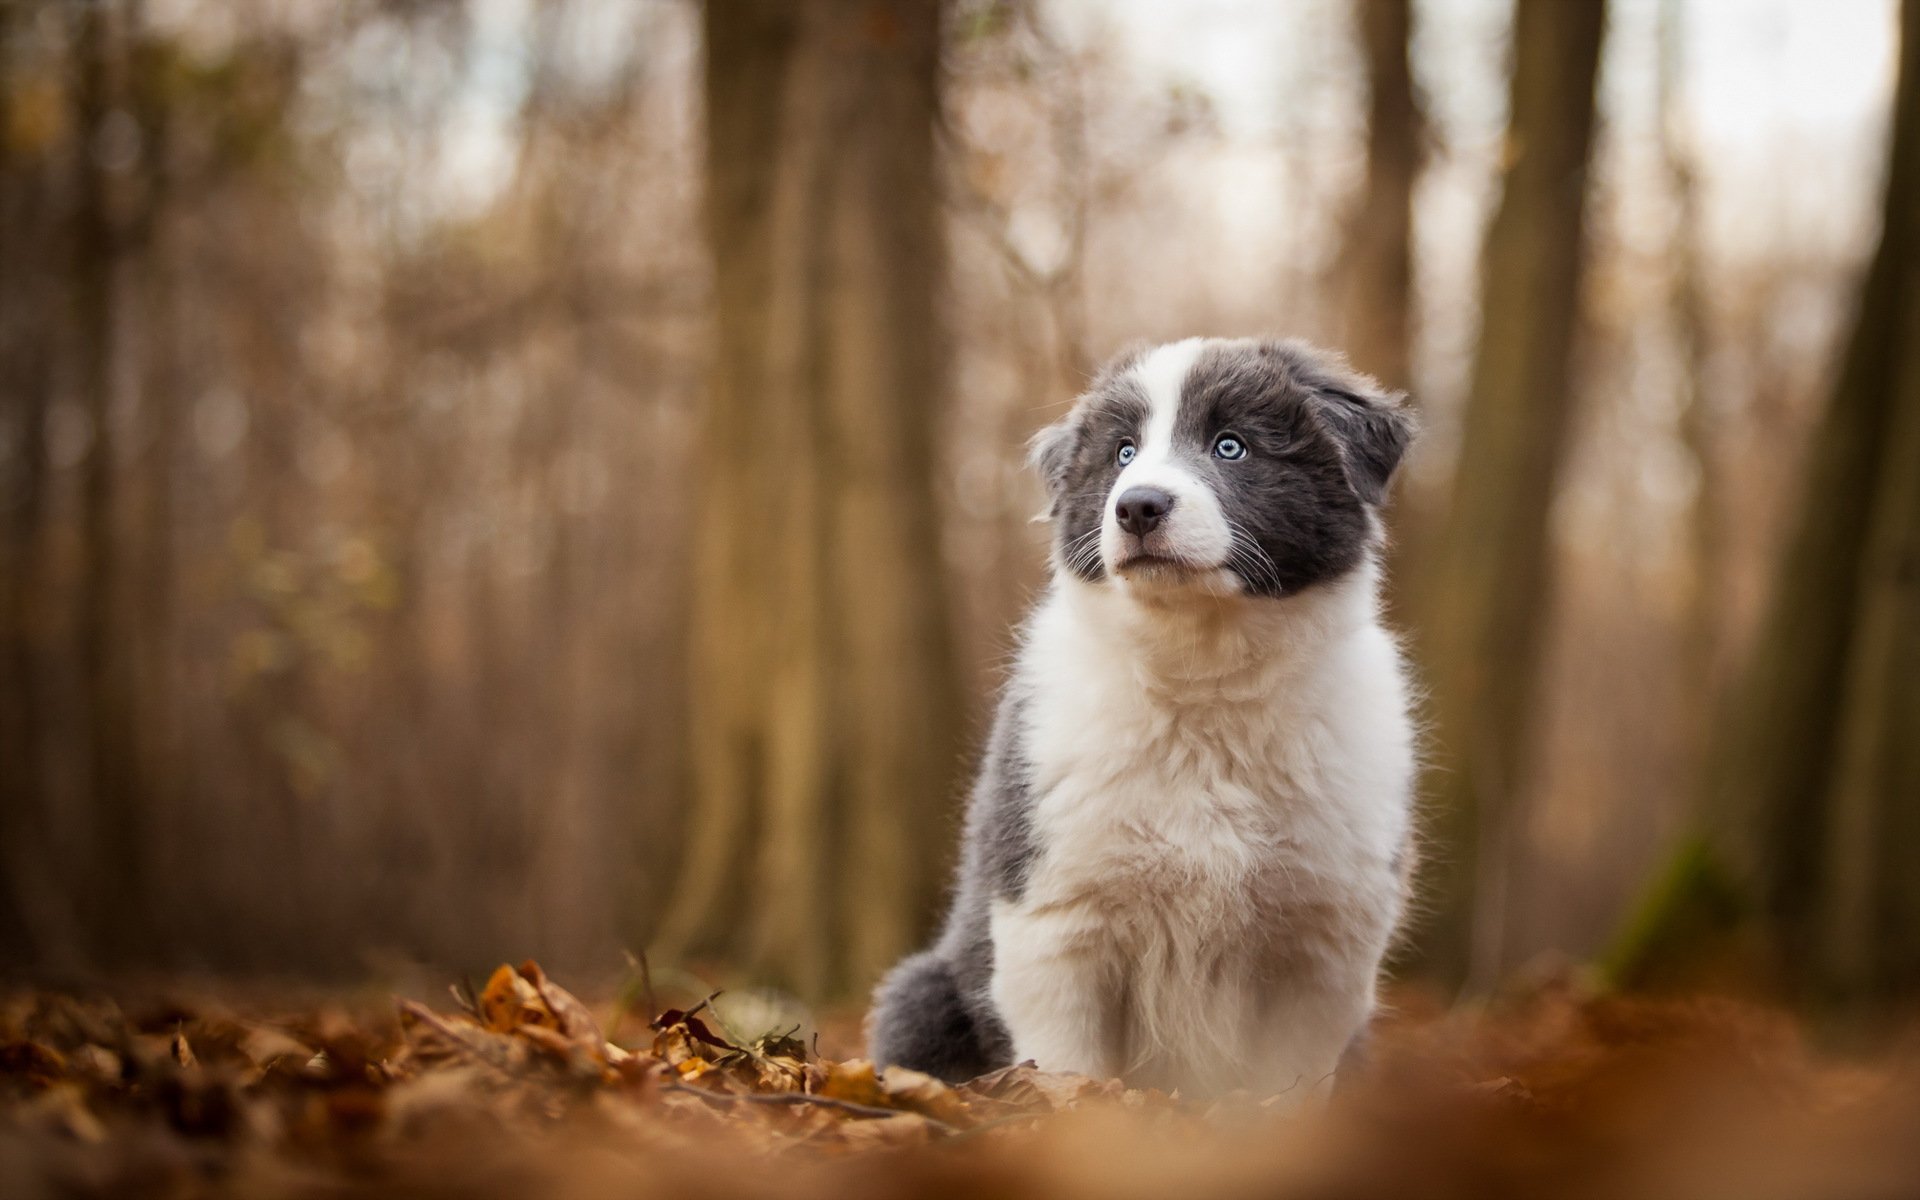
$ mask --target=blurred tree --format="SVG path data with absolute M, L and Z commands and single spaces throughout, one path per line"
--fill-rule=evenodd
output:
M 110 5 L 98 2 L 70 5 L 72 141 L 71 346 L 79 404 L 89 432 L 80 466 L 81 560 L 77 621 L 95 842 L 95 941 L 107 957 L 120 957 L 139 944 L 147 849 L 139 781 L 134 670 L 123 592 L 125 585 L 113 392 L 118 353 L 117 318 L 121 241 L 115 218 L 109 167 L 135 136 L 113 93 Z
M 27 959 L 39 952 L 26 911 L 44 887 L 33 869 L 45 846 L 39 818 L 42 769 L 40 707 L 36 698 L 39 595 L 43 575 L 47 404 L 50 345 L 31 325 L 33 307 L 40 298 L 28 288 L 11 284 L 0 288 L 0 418 L 11 453 L 0 458 L 0 632 L 0 856 L 8 891 L 0 904 L 0 955 Z M 42 241 L 27 235 L 43 218 L 47 195 L 39 165 L 14 132 L 26 68 L 12 50 L 23 7 L 13 0 L 0 0 L 0 278 L 12 281 L 42 277 L 47 269 Z
M 1358 205 L 1350 216 L 1344 246 L 1334 265 L 1333 287 L 1341 317 L 1341 343 L 1356 367 L 1403 391 L 1411 385 L 1413 200 L 1423 156 L 1424 118 L 1417 96 L 1409 58 L 1412 23 L 1412 0 L 1353 0 L 1369 84 L 1366 177 Z
M 1920 991 L 1920 876 L 1910 857 L 1920 838 L 1920 0 L 1903 0 L 1902 38 L 1880 240 L 1862 287 L 1841 369 L 1812 447 L 1801 507 L 1742 686 L 1732 690 L 1708 767 L 1702 833 L 1684 847 L 1642 911 L 1627 927 L 1612 964 L 1615 975 L 1630 984 L 1656 980 L 1706 956 L 1702 945 L 1756 931 L 1785 981 L 1810 995 L 1843 1002 L 1866 1002 Z
M 1365 181 L 1347 221 L 1341 251 L 1333 260 L 1325 286 L 1339 316 L 1338 342 L 1355 366 L 1401 392 L 1412 389 L 1413 314 L 1415 295 L 1413 252 L 1415 191 L 1424 163 L 1427 126 L 1409 60 L 1414 25 L 1411 0 L 1353 0 L 1353 10 L 1369 87 Z M 1421 497 L 1420 502 L 1398 506 L 1388 563 L 1389 605 L 1417 609 L 1416 592 L 1435 536 L 1427 516 L 1440 506 L 1438 497 Z M 1407 489 L 1412 472 L 1401 472 L 1397 487 Z
M 1724 612 L 1723 587 L 1727 538 L 1721 511 L 1726 481 L 1720 465 L 1707 382 L 1709 346 L 1707 282 L 1703 257 L 1702 202 L 1683 87 L 1686 55 L 1683 0 L 1663 0 L 1660 13 L 1656 92 L 1660 151 L 1675 209 L 1669 246 L 1669 303 L 1682 366 L 1680 435 L 1697 473 L 1687 524 L 1689 566 L 1686 623 L 1688 719 L 1697 725 L 1689 743 L 1701 745 L 1723 674 Z
M 691 718 L 694 791 L 684 875 L 657 941 L 663 955 L 716 954 L 816 997 L 869 981 L 920 934 L 938 890 L 940 832 L 957 751 L 955 684 L 942 597 L 931 440 L 944 376 L 939 314 L 943 235 L 934 185 L 940 9 L 934 0 L 715 0 L 707 5 L 708 224 L 716 266 L 717 351 L 699 456 Z
M 1568 440 L 1573 390 L 1572 352 L 1583 273 L 1587 167 L 1595 113 L 1595 81 L 1606 22 L 1600 0 L 1519 0 L 1516 10 L 1503 196 L 1486 236 L 1482 266 L 1482 329 L 1446 525 L 1420 587 L 1436 769 L 1429 775 L 1436 852 L 1426 890 L 1433 908 L 1419 951 L 1427 967 L 1457 982 L 1496 967 L 1501 845 L 1534 727 L 1537 665 L 1549 584 L 1548 517 Z
M 184 377 L 176 245 L 165 233 L 174 195 L 173 143 L 177 116 L 171 94 L 173 46 L 154 27 L 147 0 L 128 0 L 128 113 L 139 132 L 143 187 L 137 211 L 131 215 L 130 252 L 141 256 L 142 276 L 133 302 L 144 310 L 149 327 L 139 388 L 144 420 L 138 455 L 139 485 L 129 500 L 136 519 L 126 533 L 134 548 L 129 594 L 141 597 L 129 627 L 137 646 L 136 744 L 148 823 L 166 819 L 188 773 L 179 736 L 181 723 L 170 700 L 177 694 L 172 638 L 176 626 L 177 548 L 176 461 L 182 440 Z

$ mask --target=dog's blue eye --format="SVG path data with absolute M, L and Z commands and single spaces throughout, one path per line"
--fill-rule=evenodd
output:
M 1131 463 L 1136 456 L 1136 449 L 1133 443 L 1129 441 L 1123 441 L 1116 454 L 1116 462 L 1123 467 Z
M 1243 441 L 1233 434 L 1222 434 L 1216 440 L 1213 447 L 1213 452 L 1217 457 L 1227 460 L 1237 460 L 1245 457 L 1247 449 Z

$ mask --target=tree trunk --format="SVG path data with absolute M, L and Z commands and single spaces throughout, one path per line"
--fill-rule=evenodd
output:
M 1426 672 L 1431 691 L 1436 770 L 1428 777 L 1437 847 L 1427 893 L 1435 910 L 1421 950 L 1426 965 L 1448 980 L 1482 979 L 1497 965 L 1503 844 L 1514 817 L 1511 807 L 1533 739 L 1537 662 L 1550 597 L 1548 519 L 1570 431 L 1573 348 L 1582 278 L 1587 167 L 1595 112 L 1595 82 L 1604 32 L 1604 6 L 1596 1 L 1520 0 L 1516 7 L 1506 172 L 1501 203 L 1486 236 L 1482 272 L 1482 333 L 1445 531 L 1422 585 Z
M 1920 445 L 1920 0 L 1903 0 L 1901 52 L 1880 243 L 1867 273 L 1839 378 L 1812 447 L 1800 510 L 1742 686 L 1732 691 L 1708 768 L 1700 831 L 1679 858 L 1694 867 L 1675 875 L 1729 879 L 1742 902 L 1717 921 L 1702 920 L 1698 887 L 1675 885 L 1649 899 L 1613 956 L 1615 977 L 1630 984 L 1671 977 L 1681 961 L 1702 956 L 1701 943 L 1755 928 L 1777 974 L 1802 995 L 1864 1006 L 1920 989 L 1920 805 Z
M 716 264 L 717 351 L 696 472 L 700 485 L 692 658 L 694 801 L 683 877 L 657 939 L 661 955 L 719 955 L 772 982 L 824 997 L 864 984 L 923 932 L 942 883 L 939 866 L 957 747 L 955 690 L 941 584 L 931 439 L 944 376 L 936 300 L 944 251 L 934 180 L 939 11 L 933 0 L 711 0 L 706 9 L 710 237 Z
M 1411 385 L 1413 197 L 1422 159 L 1423 116 L 1416 96 L 1408 53 L 1411 36 L 1411 0 L 1354 0 L 1370 91 L 1366 178 L 1360 201 L 1350 219 L 1333 283 L 1340 307 L 1340 342 L 1354 365 L 1395 389 L 1406 390 Z
M 0 418 L 15 452 L 0 461 L 0 743 L 0 875 L 7 881 L 0 895 L 0 957 L 16 962 L 46 962 L 49 948 L 42 944 L 46 923 L 32 912 L 51 894 L 43 864 L 48 850 L 44 833 L 43 734 L 39 689 L 41 650 L 39 646 L 47 464 L 46 427 L 50 380 L 48 344 L 33 327 L 34 310 L 45 301 L 45 292 L 18 282 L 0 289 Z M 44 215 L 44 192 L 39 174 L 16 154 L 10 137 L 0 136 L 0 279 L 23 281 L 45 278 L 46 264 L 30 231 Z M 14 0 L 0 0 L 0 130 L 12 129 L 17 74 L 7 57 L 13 31 L 23 15 Z
M 139 943 L 146 856 L 136 777 L 134 680 L 123 611 L 112 399 L 116 342 L 116 282 L 118 247 L 100 141 L 111 110 L 108 14 L 104 2 L 73 7 L 74 210 L 72 239 L 71 308 L 76 388 L 92 432 L 80 472 L 81 570 L 76 614 L 94 837 L 94 945 L 107 959 L 119 959 Z
M 1754 702 L 1737 720 L 1713 777 L 1714 812 L 1752 805 L 1763 840 L 1754 864 L 1760 872 L 1762 910 L 1779 934 L 1783 958 L 1815 989 L 1870 990 L 1920 982 L 1911 933 L 1900 926 L 1920 892 L 1920 875 L 1896 857 L 1918 843 L 1879 845 L 1877 839 L 1911 834 L 1910 810 L 1920 793 L 1913 755 L 1920 724 L 1914 680 L 1897 676 L 1912 669 L 1916 621 L 1916 479 L 1920 472 L 1920 165 L 1920 0 L 1906 0 L 1902 9 L 1903 40 L 1881 240 L 1865 284 L 1840 379 L 1815 444 L 1800 521 L 1787 551 L 1746 693 Z
M 1689 572 L 1684 621 L 1685 697 L 1692 744 L 1704 747 L 1723 676 L 1723 562 L 1726 537 L 1721 507 L 1724 482 L 1708 389 L 1709 332 L 1700 190 L 1682 89 L 1685 60 L 1683 0 L 1661 0 L 1657 86 L 1661 152 L 1675 213 L 1668 250 L 1671 276 L 1669 303 L 1683 371 L 1679 427 L 1682 441 L 1696 468 L 1696 487 L 1687 517 Z
M 132 109 L 142 132 L 143 187 L 137 222 L 141 234 L 122 256 L 138 255 L 145 353 L 142 405 L 145 425 L 138 483 L 131 491 L 139 525 L 126 536 L 135 543 L 126 574 L 136 578 L 127 594 L 139 597 L 138 613 L 125 616 L 133 725 L 129 746 L 140 768 L 143 856 L 153 858 L 152 832 L 177 825 L 179 797 L 191 790 L 191 782 L 175 699 L 180 689 L 173 656 L 176 615 L 176 465 L 183 423 L 182 300 L 178 254 L 171 235 L 170 218 L 175 195 L 172 156 L 175 111 L 168 93 L 168 60 L 144 0 L 126 0 Z M 165 880 L 150 877 L 142 907 L 164 923 Z

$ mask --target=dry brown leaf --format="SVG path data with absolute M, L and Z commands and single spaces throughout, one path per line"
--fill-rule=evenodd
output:
M 1058 1111 L 1089 1097 L 1106 1093 L 1107 1086 L 1098 1081 L 1082 1076 L 1041 1071 L 1029 1061 L 990 1072 L 962 1086 L 962 1094 L 981 1097 L 1031 1111 Z
M 898 1112 L 886 1117 L 843 1121 L 837 1128 L 838 1136 L 850 1147 L 906 1146 L 923 1144 L 933 1141 L 943 1130 L 923 1115 L 912 1112 Z
M 842 1063 L 828 1063 L 825 1081 L 817 1088 L 817 1094 L 835 1099 L 878 1108 L 897 1108 L 892 1096 L 882 1086 L 872 1061 L 857 1059 Z
M 548 980 L 536 962 L 527 959 L 519 969 L 520 975 L 531 985 L 547 1017 L 552 1020 L 554 1029 L 570 1041 L 598 1055 L 606 1043 L 596 1020 L 587 1006 L 566 990 Z
M 27 1123 L 54 1130 L 82 1142 L 97 1144 L 106 1141 L 107 1131 L 100 1121 L 89 1109 L 86 1090 L 79 1084 L 60 1083 L 45 1090 L 27 1107 L 23 1115 Z
M 125 1067 L 121 1056 L 103 1046 L 89 1043 L 75 1049 L 69 1058 L 75 1073 L 85 1077 L 92 1083 L 112 1085 L 122 1081 Z
M 807 1064 L 799 1060 L 782 1056 L 753 1055 L 750 1060 L 753 1074 L 752 1082 L 757 1090 L 778 1093 L 807 1091 L 808 1078 Z
M 36 1087 L 48 1087 L 63 1077 L 68 1069 L 66 1057 L 53 1048 L 35 1041 L 20 1040 L 0 1048 L 0 1074 L 21 1078 Z
M 414 1054 L 429 1061 L 448 1058 L 480 1064 L 506 1075 L 513 1075 L 524 1069 L 527 1059 L 527 1042 L 470 1024 L 462 1019 L 443 1019 L 416 1002 L 402 1001 L 401 1008 L 403 1026 Z
M 532 1018 L 529 1011 L 541 1003 L 538 993 L 511 965 L 501 964 L 492 974 L 477 1000 L 478 1007 L 485 1029 L 497 1033 L 510 1033 Z
M 909 1109 L 956 1127 L 964 1127 L 974 1122 L 965 1104 L 952 1088 L 930 1075 L 898 1066 L 888 1066 L 879 1076 L 880 1087 L 893 1106 Z
M 186 1037 L 184 1030 L 178 1030 L 175 1034 L 170 1044 L 170 1052 L 175 1062 L 185 1068 L 195 1068 L 198 1064 L 194 1052 Z
M 293 1059 L 304 1062 L 313 1056 L 314 1049 L 284 1031 L 261 1025 L 249 1026 L 237 1047 L 254 1066 L 265 1067 L 280 1059 Z

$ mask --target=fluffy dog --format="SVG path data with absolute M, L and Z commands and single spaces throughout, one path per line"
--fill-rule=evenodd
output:
M 1028 621 L 969 806 L 958 882 L 938 942 L 899 964 L 879 987 L 869 1027 L 872 1057 L 957 1081 L 1015 1061 L 1200 1095 L 1238 1089 L 1306 1095 L 1325 1085 L 1374 1008 L 1377 976 L 1405 906 L 1416 746 L 1405 665 L 1379 614 L 1380 508 L 1413 429 L 1399 398 L 1302 342 L 1193 339 L 1125 355 L 1108 366 L 1063 420 L 1038 435 L 1032 456 L 1050 492 L 1053 582 Z

